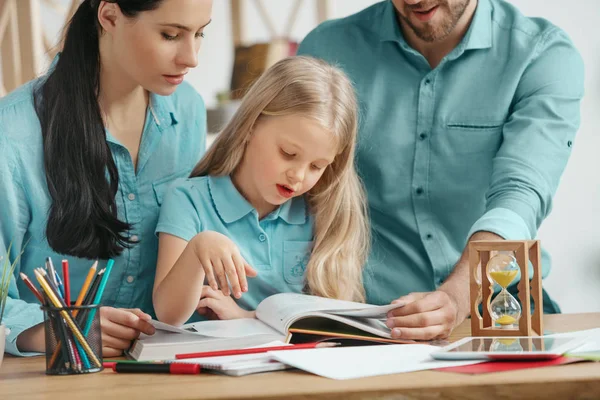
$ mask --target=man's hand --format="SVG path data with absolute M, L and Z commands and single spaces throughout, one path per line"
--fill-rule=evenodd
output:
M 387 326 L 392 329 L 392 338 L 397 339 L 428 340 L 447 338 L 456 325 L 463 321 L 458 319 L 458 306 L 456 301 L 447 292 L 440 290 L 432 292 L 415 292 L 393 301 L 392 303 L 403 303 L 407 304 L 388 313 Z

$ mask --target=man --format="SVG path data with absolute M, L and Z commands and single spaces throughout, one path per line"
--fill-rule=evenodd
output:
M 373 249 L 365 274 L 367 300 L 372 303 L 385 304 L 400 296 L 397 300 L 410 303 L 390 315 L 387 322 L 394 338 L 415 339 L 444 338 L 469 315 L 469 281 L 467 241 L 535 239 L 540 224 L 551 210 L 553 196 L 569 156 L 579 121 L 579 106 L 583 91 L 583 66 L 581 58 L 564 32 L 543 19 L 526 18 L 510 4 L 497 0 L 394 0 L 379 3 L 347 18 L 325 22 L 310 33 L 300 46 L 299 54 L 311 55 L 342 66 L 355 83 L 361 109 L 361 119 L 357 163 L 368 193 L 373 230 Z M 544 312 L 560 311 L 544 292 Z M 542 264 L 544 277 L 550 271 L 550 259 L 544 251 Z

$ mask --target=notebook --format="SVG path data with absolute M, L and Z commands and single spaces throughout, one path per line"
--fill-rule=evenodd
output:
M 267 353 L 260 353 L 256 354 L 234 355 L 228 356 L 210 357 L 174 360 L 170 360 L 173 362 L 199 364 L 203 370 L 211 372 L 233 376 L 242 376 L 250 374 L 275 371 L 287 369 L 292 367 L 275 360 Z M 269 347 L 286 345 L 279 341 L 274 341 L 260 346 L 263 347 Z
M 221 321 L 204 321 L 188 324 L 178 327 L 152 321 L 157 331 L 153 336 L 142 335 L 133 345 L 128 352 L 129 356 L 137 360 L 164 360 L 174 358 L 175 354 L 249 347 L 263 344 L 277 340 L 293 343 L 298 343 L 322 340 L 334 340 L 343 344 L 372 343 L 403 343 L 407 342 L 392 339 L 390 330 L 384 322 L 389 311 L 403 306 L 399 304 L 378 306 L 293 293 L 280 293 L 267 298 L 260 303 L 256 310 L 256 319 L 244 319 Z

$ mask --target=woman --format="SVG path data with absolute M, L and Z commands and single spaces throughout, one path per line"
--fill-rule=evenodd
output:
M 197 55 L 212 9 L 212 0 L 85 0 L 72 18 L 66 34 L 64 47 L 47 76 L 30 82 L 0 100 L 0 255 L 4 255 L 12 242 L 8 257 L 12 262 L 23 250 L 10 290 L 4 321 L 11 331 L 7 338 L 6 351 L 18 355 L 45 351 L 42 313 L 34 296 L 17 277 L 20 271 L 33 278 L 33 269 L 42 265 L 46 257 L 69 260 L 72 291 L 75 297 L 94 259 L 100 259 L 100 267 L 111 257 L 116 262 L 102 299 L 101 319 L 104 356 L 120 355 L 141 332 L 152 334 L 154 330 L 147 321 L 152 313 L 152 289 L 157 250 L 157 240 L 154 233 L 163 192 L 171 180 L 188 175 L 205 150 L 205 108 L 201 97 L 183 81 L 184 74 L 197 65 Z

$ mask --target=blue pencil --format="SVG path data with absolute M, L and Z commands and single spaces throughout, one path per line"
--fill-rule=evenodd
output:
M 114 264 L 114 259 L 109 259 L 106 266 L 104 273 L 97 292 L 92 304 L 99 304 L 109 276 L 111 271 Z M 94 308 L 90 310 L 85 328 L 84 329 L 83 335 L 87 337 L 92 325 L 93 319 L 94 319 L 97 308 Z
M 58 284 L 56 285 L 62 298 L 65 299 L 65 295 L 63 283 L 60 277 L 56 271 L 55 269 L 54 272 L 54 281 Z M 66 305 L 69 306 L 69 304 Z

